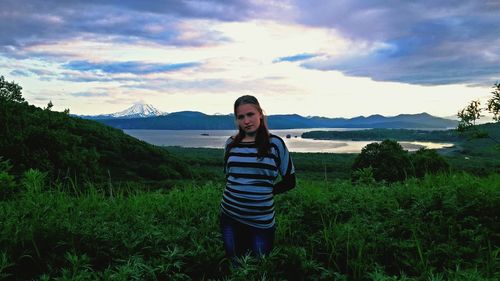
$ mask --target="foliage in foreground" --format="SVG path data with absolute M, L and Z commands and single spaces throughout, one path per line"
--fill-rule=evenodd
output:
M 271 255 L 261 260 L 243 257 L 243 267 L 230 271 L 225 260 L 217 224 L 222 185 L 208 182 L 201 186 L 187 182 L 168 192 L 153 192 L 105 193 L 89 185 L 84 193 L 73 193 L 62 185 L 48 186 L 42 173 L 31 170 L 17 186 L 22 191 L 0 203 L 0 277 L 9 280 L 296 280 L 496 280 L 499 276 L 499 248 L 498 209 L 500 205 L 500 175 L 496 174 L 485 178 L 480 178 L 464 174 L 432 176 L 387 186 L 378 184 L 353 186 L 347 181 L 298 181 L 298 187 L 276 199 L 278 225 L 276 246 Z

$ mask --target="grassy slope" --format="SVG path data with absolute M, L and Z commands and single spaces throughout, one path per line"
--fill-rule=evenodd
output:
M 275 248 L 269 257 L 260 262 L 250 259 L 245 259 L 243 268 L 232 273 L 228 272 L 217 224 L 223 182 L 208 182 L 203 185 L 193 185 L 187 182 L 168 192 L 137 192 L 126 195 L 116 194 L 112 197 L 92 188 L 77 196 L 47 186 L 33 175 L 26 181 L 21 193 L 7 201 L 0 201 L 0 277 L 15 280 L 37 279 L 42 280 L 188 280 L 257 280 L 265 273 L 268 280 L 374 280 L 442 280 L 497 280 L 498 272 L 498 208 L 500 204 L 500 174 L 479 178 L 463 174 L 438 176 L 387 186 L 353 186 L 347 181 L 331 182 L 299 179 L 298 188 L 276 198 L 278 227 Z

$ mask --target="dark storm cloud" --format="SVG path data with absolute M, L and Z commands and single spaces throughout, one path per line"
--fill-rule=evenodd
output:
M 344 36 L 356 42 L 372 42 L 382 43 L 386 46 L 366 55 L 343 57 L 332 57 L 305 63 L 304 67 L 323 70 L 339 70 L 348 75 L 371 77 L 376 80 L 432 85 L 461 83 L 472 84 L 490 84 L 500 77 L 500 16 L 500 1 L 399 1 L 311 1 L 297 1 L 297 21 L 308 25 L 335 28 Z

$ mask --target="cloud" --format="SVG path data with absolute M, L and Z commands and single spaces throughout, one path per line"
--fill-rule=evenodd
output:
M 335 57 L 321 58 L 317 60 L 302 63 L 301 66 L 309 69 L 326 70 L 338 70 L 349 76 L 369 77 L 376 81 L 392 81 L 423 85 L 467 84 L 489 86 L 500 78 L 500 58 L 489 58 L 487 52 L 468 52 L 467 50 L 478 48 L 477 44 L 464 42 L 460 47 L 450 44 L 442 44 L 438 47 L 430 46 L 425 50 L 414 51 L 409 48 L 396 45 L 391 45 L 363 55 L 355 56 L 348 56 L 343 58 Z M 464 51 L 456 50 L 463 47 Z
M 273 61 L 273 62 L 277 63 L 278 62 L 285 62 L 283 61 L 289 62 L 293 62 L 307 60 L 319 56 L 315 54 L 301 53 L 303 54 L 299 54 L 291 56 L 281 57 Z
M 89 75 L 83 75 L 80 73 L 71 72 L 73 73 L 64 73 L 57 79 L 64 81 L 83 83 L 92 82 L 113 82 L 120 81 L 120 82 L 132 80 L 134 79 L 119 78 L 117 77 L 111 77 L 107 75 L 93 73 Z
M 17 69 L 10 72 L 11 75 L 21 77 L 30 77 L 35 76 L 42 80 L 49 81 L 55 78 L 57 78 L 57 74 L 54 72 L 44 69 L 31 68 L 27 68 L 25 69 Z
M 431 85 L 463 83 L 468 84 L 490 84 L 500 77 L 500 32 L 500 2 L 496 1 L 479 2 L 470 0 L 437 2 L 433 1 L 402 2 L 370 1 L 367 5 L 366 1 L 306 1 L 298 0 L 296 4 L 296 21 L 311 26 L 334 28 L 355 44 L 380 45 L 366 53 L 349 53 L 338 55 L 333 54 L 302 63 L 305 68 L 324 70 L 338 70 L 348 75 L 369 77 L 379 81 L 396 81 L 414 84 Z
M 182 69 L 195 67 L 200 65 L 200 63 L 193 62 L 169 64 L 147 63 L 135 61 L 119 62 L 108 62 L 94 63 L 86 61 L 72 61 L 62 66 L 68 69 L 85 72 L 88 71 L 99 71 L 104 73 L 113 74 L 117 74 L 128 73 L 141 75 L 144 74 L 158 73 L 174 71 L 180 70 Z
M 360 0 L 344 1 L 295 0 L 295 21 L 312 26 L 329 27 L 334 28 L 349 38 L 375 41 L 379 40 L 383 41 L 398 38 L 405 38 L 415 33 L 427 33 L 432 40 L 436 31 L 428 27 L 437 27 L 440 34 L 444 31 L 452 31 L 449 36 L 453 37 L 457 36 L 470 38 L 487 36 L 493 39 L 496 35 L 491 31 L 499 29 L 495 25 L 499 20 L 497 16 L 500 6 L 500 2 L 496 1 L 450 0 L 437 2 L 430 0 L 408 2 L 404 1 L 391 1 L 377 0 L 368 2 Z M 478 26 L 494 28 L 487 30 L 477 30 Z
M 2 2 L 0 38 L 0 52 L 8 53 L 38 44 L 54 42 L 76 38 L 86 38 L 103 37 L 110 38 L 115 42 L 140 42 L 145 41 L 176 46 L 200 46 L 208 44 L 214 44 L 223 40 L 220 34 L 200 26 L 195 29 L 202 31 L 199 36 L 193 37 L 191 31 L 182 24 L 182 20 L 201 20 L 234 21 L 248 18 L 261 8 L 249 1 L 179 1 L 175 0 L 167 1 L 75 1 L 33 0 L 28 4 L 19 5 L 18 1 L 6 0 Z
M 188 90 L 197 91 L 202 91 L 219 92 L 224 91 L 230 81 L 222 79 L 207 79 L 185 80 L 159 79 L 150 79 L 145 82 L 129 85 L 125 85 L 121 88 L 138 89 L 142 89 L 155 91 L 159 92 L 170 91 L 190 91 Z
M 238 80 L 218 78 L 212 79 L 199 79 L 186 77 L 185 79 L 163 79 L 154 78 L 144 79 L 137 83 L 131 83 L 127 85 L 122 85 L 120 88 L 122 92 L 129 92 L 134 94 L 140 91 L 145 91 L 156 94 L 176 94 L 180 93 L 188 95 L 196 95 L 209 93 L 218 95 L 217 96 L 236 93 L 256 93 L 273 96 L 279 93 L 285 92 L 288 96 L 297 94 L 297 89 L 287 84 L 278 77 L 267 77 L 244 80 Z
M 19 78 L 19 76 L 26 77 L 30 76 L 30 73 L 26 71 L 20 70 L 14 70 L 9 73 L 14 76 L 18 76 Z
M 34 68 L 27 68 L 28 71 L 40 76 L 55 76 L 58 75 L 54 72 L 46 69 Z
M 27 58 L 62 64 L 69 60 L 63 67 L 88 74 L 63 76 L 62 80 L 92 82 L 128 78 L 116 77 L 116 74 L 146 74 L 173 71 L 184 68 L 183 64 L 150 64 L 136 61 L 154 61 L 149 58 L 126 58 L 127 62 L 90 63 L 84 60 L 98 59 L 103 49 L 121 48 L 125 46 L 145 46 L 169 50 L 173 49 L 208 53 L 216 47 L 224 48 L 244 37 L 247 43 L 233 52 L 225 52 L 223 56 L 248 57 L 255 52 L 267 62 L 299 62 L 303 68 L 326 71 L 340 71 L 349 76 L 368 77 L 378 81 L 392 81 L 424 85 L 436 85 L 461 83 L 471 85 L 488 85 L 500 76 L 500 1 L 455 0 L 435 1 L 362 1 L 288 0 L 284 1 L 242 0 L 133 1 L 103 0 L 78 1 L 32 0 L 24 6 L 13 0 L 3 0 L 0 15 L 0 57 L 21 60 Z M 281 45 L 272 40 L 284 39 L 287 29 L 266 34 L 268 41 L 263 44 L 262 31 L 249 34 L 236 23 L 233 33 L 219 28 L 224 24 L 258 21 L 263 19 L 285 26 L 303 27 L 303 34 L 298 28 L 292 29 L 304 37 L 289 45 L 293 49 L 272 53 L 272 46 Z M 88 45 L 94 52 L 92 58 L 81 52 L 83 44 L 75 45 L 74 42 L 96 42 L 102 45 Z M 351 46 L 340 52 L 324 43 L 328 37 L 334 44 L 348 42 Z M 222 59 L 220 54 L 210 54 L 197 59 L 190 53 L 188 60 Z M 304 39 L 315 30 L 327 31 L 312 40 Z M 99 59 L 111 62 L 118 58 L 119 54 Z M 310 48 L 297 48 L 302 42 L 315 46 Z M 278 57 L 284 53 L 297 55 Z M 39 79 L 52 79 L 46 75 Z
M 110 96 L 108 93 L 104 92 L 73 92 L 75 93 L 70 93 L 71 96 L 76 97 L 83 97 L 87 98 L 92 97 L 106 97 Z

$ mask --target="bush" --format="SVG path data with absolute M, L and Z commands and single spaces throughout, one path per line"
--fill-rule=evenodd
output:
M 401 145 L 395 141 L 391 140 L 385 140 L 380 143 L 371 143 L 364 147 L 361 152 L 356 158 L 352 167 L 352 171 L 357 171 L 362 169 L 371 167 L 373 170 L 373 176 L 375 180 L 380 181 L 384 180 L 390 182 L 402 181 L 414 175 L 414 170 L 407 151 L 403 149 Z M 354 181 L 358 181 L 359 173 L 355 173 L 353 172 L 351 177 Z
M 411 156 L 411 158 L 415 171 L 416 177 L 423 177 L 427 174 L 434 174 L 442 172 L 448 172 L 450 166 L 443 157 L 438 154 L 435 149 L 433 150 L 422 148 L 415 153 Z
M 373 169 L 370 165 L 370 167 L 360 169 L 353 171 L 353 177 L 356 178 L 356 182 L 357 184 L 370 185 L 375 183 L 375 180 L 373 174 Z
M 32 194 L 41 193 L 46 183 L 46 178 L 47 174 L 38 170 L 34 169 L 30 169 L 24 173 L 24 177 L 22 181 L 22 182 L 28 193 Z
M 0 155 L 0 199 L 4 199 L 9 197 L 10 195 L 14 193 L 16 185 L 15 184 L 15 178 L 9 173 L 12 167 L 12 166 L 8 160 L 3 160 L 3 159 Z

